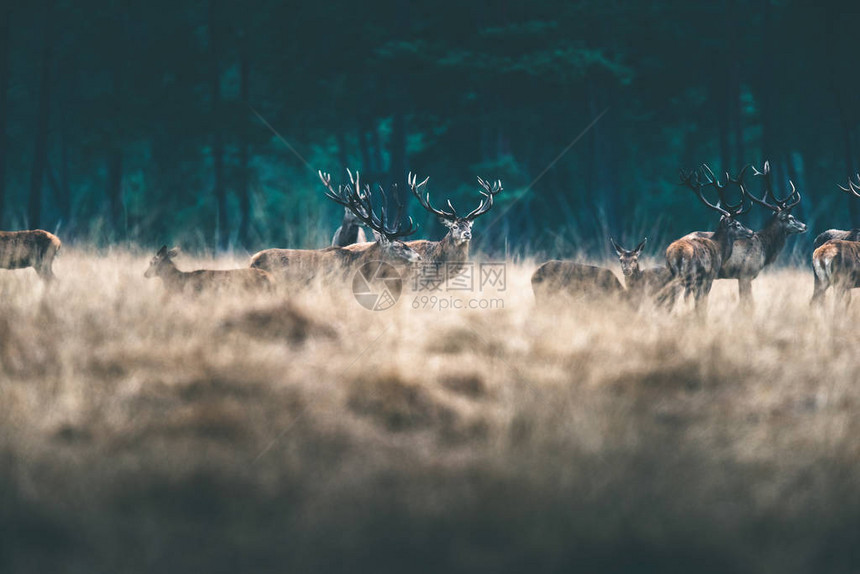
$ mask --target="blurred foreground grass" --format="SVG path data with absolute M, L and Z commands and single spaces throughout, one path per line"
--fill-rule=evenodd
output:
M 447 312 L 412 309 L 409 293 L 389 312 L 370 312 L 357 305 L 348 287 L 237 296 L 165 297 L 159 281 L 143 279 L 148 257 L 117 252 L 105 257 L 70 250 L 54 266 L 60 281 L 46 292 L 30 270 L 0 274 L 0 572 L 520 572 L 524 571 L 849 572 L 860 569 L 856 543 L 860 536 L 860 367 L 856 306 L 846 313 L 812 314 L 807 306 L 813 278 L 805 268 L 772 271 L 753 284 L 757 305 L 752 317 L 736 311 L 736 283 L 717 281 L 706 325 L 689 315 L 578 305 L 549 313 L 534 310 L 529 283 L 533 262 L 509 263 L 503 309 Z M 243 266 L 246 261 L 184 259 L 180 268 Z

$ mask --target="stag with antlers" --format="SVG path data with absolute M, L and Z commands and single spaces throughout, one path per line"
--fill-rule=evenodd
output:
M 761 171 L 748 165 L 743 168 L 737 178 L 733 179 L 726 173 L 726 178 L 739 187 L 744 195 L 752 202 L 769 210 L 773 213 L 763 228 L 755 232 L 751 238 L 739 238 L 735 240 L 730 257 L 724 259 L 717 278 L 722 279 L 737 279 L 740 304 L 747 307 L 752 305 L 752 282 L 764 268 L 774 262 L 784 248 L 789 235 L 803 233 L 807 230 L 806 224 L 798 220 L 791 214 L 791 210 L 801 202 L 801 196 L 793 182 L 789 181 L 791 191 L 785 198 L 779 199 L 774 192 L 769 162 L 766 161 Z M 761 198 L 749 193 L 743 180 L 746 173 L 751 167 L 755 177 L 761 178 L 764 190 Z M 694 232 L 687 236 L 712 237 L 713 232 Z
M 681 173 L 681 184 L 691 189 L 705 206 L 721 214 L 717 230 L 709 237 L 703 237 L 696 235 L 688 235 L 670 244 L 666 251 L 667 265 L 672 275 L 672 280 L 664 289 L 660 297 L 661 302 L 671 307 L 682 288 L 687 301 L 691 295 L 695 298 L 696 313 L 703 314 L 707 311 L 708 297 L 714 280 L 720 271 L 723 261 L 727 261 L 732 255 L 734 242 L 737 238 L 751 238 L 755 233 L 737 221 L 737 217 L 749 210 L 752 204 L 745 201 L 747 197 L 743 185 L 738 185 L 742 200 L 737 204 L 730 205 L 726 202 L 724 194 L 725 183 L 720 182 L 706 164 L 700 169 Z M 703 191 L 708 188 L 715 188 L 720 200 L 714 205 L 706 199 Z M 742 179 L 743 173 L 736 179 L 726 178 L 728 182 L 738 184 Z
M 816 249 L 828 241 L 833 240 L 860 241 L 860 228 L 856 228 L 849 230 L 830 229 L 823 232 L 816 237 L 812 248 Z M 849 179 L 847 187 L 839 186 L 837 187 L 851 197 L 860 198 L 860 173 L 856 177 L 858 182 L 856 183 Z
M 474 220 L 492 209 L 495 196 L 503 190 L 500 179 L 491 184 L 479 177 L 478 182 L 482 189 L 480 192 L 483 197 L 476 208 L 464 216 L 459 216 L 449 199 L 447 203 L 447 209 L 437 209 L 431 204 L 429 191 L 422 194 L 422 188 L 427 184 L 429 177 L 418 183 L 416 174 L 409 173 L 408 180 L 410 189 L 424 209 L 437 216 L 442 224 L 450 230 L 441 241 L 415 240 L 407 242 L 410 247 L 420 253 L 425 262 L 448 264 L 448 272 L 455 274 L 461 269 L 455 264 L 469 261 L 469 247 L 472 236 L 472 228 Z
M 411 264 L 421 259 L 420 255 L 401 240 L 418 230 L 412 219 L 403 217 L 404 205 L 397 201 L 397 212 L 393 217 L 387 210 L 387 196 L 382 187 L 378 188 L 381 199 L 380 215 L 376 214 L 373 196 L 369 185 L 361 186 L 359 172 L 354 175 L 347 169 L 350 183 L 333 188 L 330 175 L 320 171 L 319 176 L 326 189 L 326 196 L 352 212 L 356 219 L 373 231 L 376 242 L 349 245 L 345 247 L 330 247 L 318 250 L 282 249 L 269 249 L 259 252 L 252 257 L 251 267 L 263 269 L 283 277 L 306 281 L 320 274 L 339 270 L 348 271 L 357 267 L 365 262 L 379 260 L 397 264 Z

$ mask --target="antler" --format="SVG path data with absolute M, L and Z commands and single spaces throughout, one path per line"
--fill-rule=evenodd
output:
M 450 200 L 447 200 L 447 205 L 450 211 L 439 210 L 431 205 L 429 191 L 422 195 L 418 190 L 426 184 L 430 177 L 426 178 L 421 183 L 417 183 L 417 175 L 410 172 L 408 176 L 408 183 L 412 192 L 416 197 L 423 208 L 440 217 L 447 220 L 453 221 L 460 219 Z M 490 210 L 494 205 L 493 201 L 495 196 L 503 190 L 500 179 L 491 185 L 478 176 L 478 181 L 483 189 L 480 193 L 484 197 L 480 202 L 479 206 L 462 218 L 466 220 L 471 221 Z
M 855 184 L 849 177 L 848 184 L 848 188 L 838 186 L 841 190 L 854 196 L 860 198 L 860 174 L 858 174 L 855 176 L 859 182 Z
M 748 193 L 750 200 L 775 212 L 789 210 L 796 206 L 801 201 L 801 195 L 797 190 L 793 182 L 789 179 L 789 184 L 791 188 L 791 193 L 783 199 L 777 198 L 774 193 L 770 168 L 769 161 L 766 160 L 761 171 L 752 166 L 754 175 L 763 177 L 765 190 L 764 194 L 760 199 Z M 770 203 L 766 200 L 770 197 Z
M 437 209 L 432 206 L 430 199 L 429 190 L 424 197 L 419 193 L 419 189 L 425 185 L 429 179 L 429 176 L 420 183 L 417 183 L 417 175 L 410 172 L 407 179 L 409 185 L 412 192 L 416 197 L 423 208 L 428 211 L 444 219 L 451 220 L 456 220 L 458 217 L 449 199 L 448 204 L 451 211 L 449 212 Z
M 502 185 L 500 180 L 496 180 L 491 187 L 489 183 L 484 180 L 480 177 L 477 177 L 479 184 L 484 190 L 480 192 L 484 197 L 478 207 L 464 217 L 465 219 L 471 221 L 489 211 L 494 206 L 494 197 L 503 190 Z
M 737 178 L 733 178 L 727 173 L 725 174 L 726 182 L 738 185 L 741 192 L 741 201 L 736 204 L 729 204 L 726 200 L 724 195 L 725 183 L 720 182 L 711 169 L 706 164 L 702 164 L 701 169 L 688 171 L 680 170 L 681 184 L 691 188 L 705 205 L 727 217 L 733 218 L 743 214 L 750 209 L 752 203 L 747 203 L 744 209 L 744 200 L 748 195 L 743 184 L 743 179 L 746 168 L 743 169 Z M 709 202 L 704 196 L 703 191 L 704 187 L 714 187 L 720 199 L 716 205 Z
M 396 183 L 393 188 L 397 211 L 394 221 L 390 218 L 387 208 L 387 195 L 382 187 L 378 186 L 382 200 L 379 217 L 374 211 L 373 198 L 370 186 L 366 184 L 362 190 L 360 186 L 360 176 L 357 171 L 354 179 L 351 172 L 347 169 L 350 180 L 350 184 L 339 186 L 336 193 L 330 183 L 330 174 L 319 172 L 320 178 L 327 189 L 326 196 L 339 204 L 344 206 L 352 212 L 358 220 L 390 241 L 411 235 L 417 231 L 417 227 L 410 216 L 404 223 L 403 216 L 405 207 L 396 191 Z

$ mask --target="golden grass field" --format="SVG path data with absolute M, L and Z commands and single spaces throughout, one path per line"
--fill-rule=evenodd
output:
M 860 393 L 859 310 L 810 312 L 811 270 L 802 267 L 768 270 L 754 283 L 755 311 L 751 316 L 736 311 L 736 283 L 717 281 L 706 323 L 683 311 L 670 314 L 582 304 L 540 313 L 534 307 L 529 281 L 535 262 L 508 262 L 504 309 L 465 311 L 414 310 L 409 293 L 390 311 L 370 312 L 356 304 L 348 285 L 241 296 L 166 297 L 159 279 L 143 279 L 150 253 L 76 251 L 70 247 L 54 264 L 58 282 L 46 291 L 32 270 L 0 271 L 0 572 L 23 572 L 857 572 L 860 568 Z M 246 259 L 201 260 L 186 255 L 176 261 L 181 269 L 239 267 Z

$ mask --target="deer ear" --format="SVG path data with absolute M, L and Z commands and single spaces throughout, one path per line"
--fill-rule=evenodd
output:
M 624 250 L 615 241 L 610 235 L 610 241 L 614 249 L 619 257 L 623 254 Z
M 158 256 L 162 256 L 166 254 L 167 250 L 167 249 L 166 245 L 162 245 L 162 246 L 158 251 L 156 255 Z
M 175 247 L 171 249 L 166 254 L 168 258 L 172 258 L 177 257 L 180 253 L 180 249 L 179 247 Z
M 647 237 L 643 239 L 643 240 L 634 250 L 637 255 L 639 254 L 644 247 L 647 242 L 648 238 Z
M 439 219 L 440 223 L 450 229 L 451 228 L 453 227 L 455 222 L 451 220 L 441 217 L 439 217 Z

